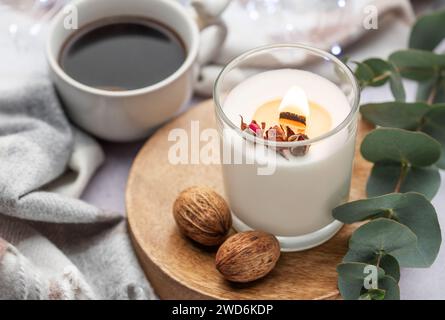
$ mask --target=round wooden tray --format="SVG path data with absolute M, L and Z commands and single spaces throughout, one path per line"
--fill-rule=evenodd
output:
M 168 159 L 168 150 L 175 143 L 168 141 L 168 134 L 172 129 L 182 128 L 190 132 L 191 121 L 199 121 L 200 131 L 215 126 L 213 104 L 211 99 L 195 107 L 158 130 L 142 149 L 136 158 L 130 173 L 126 194 L 126 201 L 128 220 L 133 242 L 140 261 L 147 276 L 159 297 L 163 299 L 334 299 L 338 298 L 336 265 L 340 262 L 347 249 L 347 241 L 354 227 L 346 226 L 331 240 L 320 246 L 306 251 L 293 253 L 283 253 L 275 269 L 264 278 L 249 284 L 233 284 L 223 279 L 214 266 L 215 251 L 200 247 L 183 237 L 177 230 L 172 214 L 172 204 L 181 190 L 194 185 L 207 185 L 224 195 L 220 165 L 170 165 Z M 351 195 L 351 200 L 363 198 L 366 180 L 371 166 L 356 153 Z M 358 143 L 371 127 L 361 122 L 359 132 Z

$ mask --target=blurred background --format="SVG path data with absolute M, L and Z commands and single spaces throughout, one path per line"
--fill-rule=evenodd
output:
M 410 24 L 414 19 L 414 15 L 433 10 L 445 4 L 445 0 L 309 0 L 233 0 L 222 16 L 229 29 L 227 41 L 212 64 L 201 69 L 201 82 L 196 85 L 196 93 L 205 96 L 210 94 L 213 81 L 223 65 L 236 56 L 254 47 L 266 44 L 289 42 L 302 42 L 316 46 L 340 56 L 354 49 L 354 45 L 359 44 L 359 49 L 352 52 L 353 57 L 359 59 L 368 54 L 370 44 L 374 52 L 383 56 L 399 46 L 405 41 L 403 35 L 408 33 Z M 42 46 L 47 23 L 69 0 L 0 0 L 0 48 L 10 48 L 0 53 L 3 61 L 20 59 L 23 71 L 44 70 L 44 60 Z M 369 32 L 363 26 L 367 5 L 373 5 L 378 9 L 379 21 L 379 32 Z M 7 68 L 14 63 L 4 63 L 0 70 L 4 73 L 18 74 L 19 70 Z M 212 41 L 211 30 L 203 36 L 202 46 Z M 173 0 L 188 6 L 191 0 Z M 377 35 L 382 39 L 371 39 Z
M 229 35 L 228 46 L 235 40 L 244 40 L 239 50 L 244 51 L 250 46 L 257 46 L 265 43 L 278 42 L 305 42 L 314 44 L 328 41 L 337 37 L 332 33 L 343 33 L 356 17 L 362 14 L 362 9 L 367 5 L 382 1 L 360 0 L 313 0 L 309 1 L 299 0 L 233 0 L 229 8 L 224 14 L 224 18 L 230 29 L 237 28 L 237 32 Z M 5 37 L 5 30 L 15 42 L 18 48 L 25 46 L 34 37 L 38 37 L 44 27 L 45 23 L 70 0 L 0 0 L 0 15 L 8 10 L 9 18 L 3 14 L 0 23 L 1 36 Z M 422 12 L 426 10 L 432 10 L 445 4 L 445 0 L 412 0 L 411 2 L 416 12 Z M 340 54 L 343 50 L 336 43 L 330 42 L 333 54 Z M 394 0 L 396 1 L 384 1 L 394 7 L 398 6 L 405 1 Z M 191 0 L 175 0 L 187 6 Z M 14 13 L 23 13 L 31 19 L 17 19 L 22 15 Z M 255 37 L 243 37 L 253 30 L 255 31 Z M 224 52 L 225 55 L 231 52 Z

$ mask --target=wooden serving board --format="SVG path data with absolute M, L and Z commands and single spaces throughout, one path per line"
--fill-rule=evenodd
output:
M 198 246 L 181 235 L 177 229 L 172 214 L 172 204 L 181 190 L 194 185 L 207 185 L 224 195 L 221 169 L 219 165 L 170 165 L 168 159 L 168 151 L 174 142 L 168 141 L 168 134 L 172 129 L 181 128 L 190 131 L 191 121 L 199 121 L 200 131 L 215 126 L 213 103 L 210 99 L 195 107 L 158 130 L 142 149 L 136 158 L 130 173 L 126 193 L 126 203 L 129 226 L 136 251 L 147 276 L 159 297 L 163 299 L 334 299 L 338 298 L 336 265 L 341 261 L 347 249 L 347 241 L 354 227 L 346 226 L 332 239 L 321 246 L 305 251 L 293 253 L 283 253 L 275 269 L 264 278 L 248 284 L 233 284 L 223 279 L 214 266 L 215 249 L 211 250 Z M 365 197 L 364 189 L 369 172 L 370 165 L 356 152 L 351 194 L 352 200 Z M 371 127 L 361 122 L 357 144 Z

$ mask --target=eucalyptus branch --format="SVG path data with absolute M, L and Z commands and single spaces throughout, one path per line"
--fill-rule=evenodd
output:
M 360 108 L 363 118 L 379 127 L 364 137 L 360 150 L 363 157 L 374 164 L 367 185 L 367 194 L 369 198 L 344 204 L 332 210 L 334 218 L 345 223 L 365 222 L 353 233 L 349 242 L 349 249 L 341 264 L 337 268 L 339 277 L 338 284 L 342 296 L 346 299 L 399 299 L 399 289 L 400 267 L 429 267 L 436 259 L 442 240 L 436 212 L 430 201 L 438 191 L 441 181 L 438 167 L 445 169 L 445 104 L 436 104 L 445 101 L 445 55 L 432 52 L 434 48 L 445 36 L 445 10 L 419 19 L 412 31 L 410 39 L 411 49 L 398 51 L 390 55 L 388 59 L 372 58 L 356 63 L 355 74 L 362 88 L 382 86 L 389 82 L 391 90 L 396 101 L 364 105 Z M 369 264 L 376 265 L 378 272 L 378 289 L 364 289 L 364 268 Z M 418 96 L 422 100 L 407 104 L 402 78 L 417 81 L 419 85 Z

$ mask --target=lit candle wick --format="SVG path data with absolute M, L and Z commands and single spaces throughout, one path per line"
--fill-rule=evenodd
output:
M 292 86 L 288 91 L 282 100 L 279 107 L 279 123 L 284 127 L 289 126 L 295 133 L 305 133 L 310 113 L 310 109 L 308 100 L 306 95 L 303 89 L 297 86 Z

